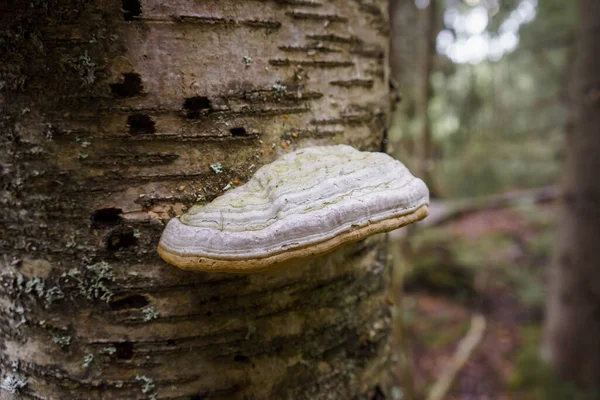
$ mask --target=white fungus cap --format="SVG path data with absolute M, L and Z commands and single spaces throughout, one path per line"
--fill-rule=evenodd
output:
M 247 273 L 261 271 L 288 260 L 327 253 L 345 243 L 363 239 L 373 234 L 392 230 L 423 218 L 427 215 L 429 192 L 423 181 L 413 176 L 403 164 L 383 153 L 361 152 L 347 145 L 337 145 L 301 149 L 285 155 L 272 163 L 261 167 L 246 184 L 230 191 L 208 204 L 194 207 L 187 213 L 170 221 L 164 231 L 159 244 L 159 253 L 164 260 L 181 268 L 191 270 Z

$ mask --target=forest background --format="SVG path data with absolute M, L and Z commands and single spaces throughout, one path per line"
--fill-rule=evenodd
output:
M 513 398 L 518 399 L 559 398 L 594 398 L 592 394 L 581 392 L 570 384 L 560 383 L 543 360 L 543 328 L 548 275 L 556 236 L 559 184 L 565 156 L 565 138 L 570 129 L 569 88 L 576 52 L 578 3 L 553 0 L 398 0 L 392 3 L 392 74 L 399 96 L 389 133 L 388 151 L 426 179 L 433 197 L 430 219 L 404 234 L 391 235 L 397 242 L 393 252 L 397 269 L 404 271 L 401 283 L 405 289 L 398 337 L 409 357 L 402 369 L 405 398 Z M 473 342 L 465 362 L 461 357 L 465 341 Z

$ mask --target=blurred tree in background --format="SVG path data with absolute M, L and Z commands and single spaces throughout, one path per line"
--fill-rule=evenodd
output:
M 392 79 L 401 99 L 395 110 L 389 134 L 388 151 L 425 179 L 435 197 L 429 218 L 422 224 L 390 237 L 398 283 L 407 291 L 396 296 L 403 304 L 401 343 L 405 348 L 414 387 L 405 384 L 407 398 L 423 398 L 434 382 L 440 382 L 440 365 L 449 365 L 448 354 L 459 342 L 450 332 L 464 332 L 469 323 L 463 315 L 483 315 L 489 323 L 480 349 L 455 381 L 448 398 L 460 398 L 483 393 L 494 394 L 490 398 L 542 399 L 599 399 L 597 395 L 583 392 L 571 382 L 592 386 L 600 381 L 600 301 L 595 250 L 600 228 L 594 209 L 598 190 L 595 175 L 600 168 L 597 159 L 598 93 L 600 0 L 582 0 L 582 40 L 577 49 L 575 39 L 580 19 L 579 2 L 558 0 L 392 0 Z M 556 215 L 556 186 L 548 188 L 546 201 L 533 195 L 546 190 L 503 192 L 556 185 L 565 163 L 564 214 Z M 541 327 L 546 323 L 546 351 L 553 366 L 540 359 Z M 555 252 L 550 286 L 544 291 L 551 254 Z M 556 246 L 553 240 L 556 227 L 562 231 Z M 557 379 L 556 370 L 570 382 Z M 577 111 L 570 116 L 570 105 Z
M 559 175 L 562 156 L 562 135 L 566 122 L 566 113 L 562 100 L 573 51 L 574 30 L 576 26 L 576 2 L 555 0 L 437 0 L 435 8 L 430 0 L 397 0 L 395 21 L 403 24 L 403 37 L 393 43 L 392 66 L 403 99 L 395 115 L 390 133 L 390 152 L 416 170 L 425 163 L 427 170 L 423 173 L 434 194 L 447 198 L 486 195 L 511 189 L 537 187 L 554 183 Z M 422 65 L 428 60 L 423 51 L 432 35 L 436 46 L 431 46 L 432 66 Z M 436 14 L 429 34 L 426 15 L 433 10 Z M 424 135 L 431 135 L 430 148 L 423 151 Z M 425 88 L 422 81 L 428 77 L 430 88 Z
M 600 242 L 600 215 L 597 208 L 600 197 L 600 182 L 597 177 L 600 166 L 600 59 L 600 3 L 596 0 L 580 0 L 580 25 L 575 66 L 569 92 L 572 109 L 572 127 L 567 134 L 565 172 L 562 185 L 563 200 L 558 239 L 556 243 L 548 293 L 546 329 L 546 350 L 550 360 L 561 375 L 583 386 L 591 386 L 600 390 L 600 260 L 597 247 Z M 600 398 L 600 392 L 594 398 Z

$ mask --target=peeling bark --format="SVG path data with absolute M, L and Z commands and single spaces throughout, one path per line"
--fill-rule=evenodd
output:
M 386 304 L 388 272 L 384 237 L 374 237 L 321 258 L 272 272 L 246 276 L 183 272 L 161 261 L 154 251 L 165 222 L 197 202 L 209 201 L 227 189 L 245 182 L 258 167 L 293 149 L 311 145 L 345 143 L 371 152 L 381 147 L 388 111 L 387 76 L 387 3 L 382 0 L 333 1 L 293 0 L 252 1 L 230 0 L 195 2 L 116 0 L 34 0 L 15 4 L 1 12 L 0 77 L 2 196 L 0 322 L 0 398 L 63 399 L 323 399 L 380 398 L 391 386 L 390 314 Z

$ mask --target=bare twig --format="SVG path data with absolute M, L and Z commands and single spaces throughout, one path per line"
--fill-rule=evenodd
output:
M 484 316 L 480 315 L 474 315 L 471 320 L 471 325 L 467 334 L 460 342 L 452 358 L 442 372 L 441 376 L 432 388 L 426 400 L 442 400 L 446 395 L 448 391 L 451 387 L 458 373 L 464 366 L 472 354 L 483 338 L 486 326 L 486 321 Z

